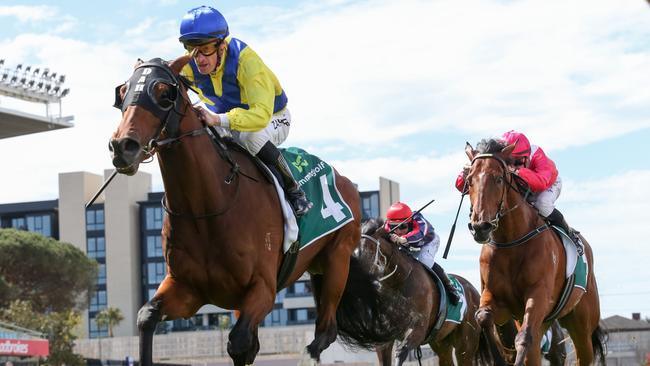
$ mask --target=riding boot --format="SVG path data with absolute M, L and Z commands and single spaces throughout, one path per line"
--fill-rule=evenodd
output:
M 571 229 L 565 219 L 563 215 L 559 210 L 555 208 L 547 217 L 547 219 L 551 225 L 557 226 L 561 228 L 566 234 L 570 235 L 571 233 Z
M 287 197 L 291 205 L 294 212 L 297 217 L 304 215 L 310 210 L 313 205 L 306 197 L 304 192 L 293 177 L 287 162 L 276 146 L 272 142 L 268 141 L 262 148 L 257 155 L 264 163 L 275 168 L 281 175 Z
M 453 285 L 442 267 L 438 263 L 434 263 L 432 267 L 433 270 L 436 274 L 442 281 L 445 289 L 449 297 L 451 305 L 457 305 L 460 299 L 460 296 L 457 290 Z
M 582 250 L 581 240 L 580 239 L 577 232 L 570 227 L 566 221 L 562 213 L 557 209 L 555 207 L 551 214 L 546 217 L 550 224 L 561 228 L 572 240 L 578 249 L 580 253 Z

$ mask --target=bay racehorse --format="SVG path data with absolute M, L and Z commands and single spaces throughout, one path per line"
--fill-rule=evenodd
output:
M 438 320 L 441 297 L 441 292 L 427 269 L 418 261 L 390 241 L 381 220 L 370 220 L 363 225 L 361 242 L 350 261 L 350 271 L 346 288 L 337 311 L 340 340 L 354 348 L 376 349 L 381 365 L 388 366 L 392 365 L 393 343 L 399 339 L 402 344 L 397 357 L 397 365 L 402 365 L 410 351 L 428 343 L 438 356 L 440 365 L 446 366 L 453 365 L 453 352 L 459 365 L 489 364 L 503 364 L 493 331 L 482 331 L 474 317 L 479 303 L 479 293 L 467 280 L 458 275 L 454 275 L 463 287 L 466 298 L 466 309 L 459 322 L 446 322 L 436 331 L 431 332 Z M 314 289 L 320 288 L 320 283 L 315 282 Z M 497 355 L 493 361 L 492 354 Z
M 476 242 L 483 244 L 480 257 L 481 291 L 480 307 L 476 315 L 481 326 L 490 329 L 494 321 L 500 326 L 513 317 L 518 323 L 519 328 L 514 344 L 516 351 L 515 365 L 541 365 L 539 347 L 543 332 L 550 326 L 552 319 L 547 318 L 552 312 L 556 313 L 561 325 L 567 329 L 574 344 L 579 365 L 589 365 L 593 363 L 597 354 L 604 363 L 603 349 L 605 333 L 599 326 L 600 312 L 598 291 L 594 271 L 592 250 L 587 241 L 581 236 L 587 261 L 588 275 L 585 290 L 575 287 L 569 290 L 565 306 L 557 313 L 555 306 L 559 302 L 565 282 L 567 256 L 561 240 L 523 195 L 522 181 L 510 170 L 512 145 L 506 146 L 497 139 L 481 140 L 475 151 L 468 143 L 465 151 L 471 162 L 471 167 L 466 178 L 471 204 L 470 229 Z
M 237 309 L 240 315 L 229 335 L 228 352 L 236 366 L 252 364 L 259 350 L 258 326 L 272 309 L 278 285 L 277 280 L 278 270 L 283 260 L 283 218 L 277 191 L 246 152 L 238 149 L 221 150 L 199 120 L 187 94 L 187 82 L 178 73 L 191 57 L 183 56 L 169 63 L 157 59 L 137 63 L 129 82 L 116 88 L 116 104 L 122 111 L 121 121 L 110 142 L 114 166 L 120 174 L 134 175 L 141 162 L 153 155 L 157 155 L 165 190 L 163 205 L 167 212 L 162 227 L 163 250 L 167 266 L 167 273 L 152 299 L 142 306 L 138 314 L 141 366 L 151 366 L 153 333 L 158 322 L 193 316 L 202 305 L 211 304 L 227 309 Z M 306 349 L 315 360 L 337 337 L 336 310 L 347 279 L 349 259 L 360 238 L 360 196 L 350 180 L 335 173 L 336 187 L 352 211 L 354 219 L 337 230 L 326 235 L 299 252 L 294 268 L 284 285 L 294 282 L 307 270 L 322 276 L 323 286 L 317 294 L 317 315 L 314 341 Z

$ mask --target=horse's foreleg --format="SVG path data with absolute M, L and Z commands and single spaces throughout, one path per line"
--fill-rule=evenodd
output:
M 163 320 L 171 320 L 183 317 L 188 318 L 193 315 L 198 310 L 201 305 L 198 299 L 190 289 L 167 276 L 162 282 L 152 299 L 141 307 L 138 313 L 137 320 L 137 324 L 140 334 L 140 365 L 145 366 L 152 366 L 152 353 L 153 335 L 155 331 L 157 323 Z
M 349 245 L 342 242 L 332 243 L 336 249 L 332 251 L 325 251 L 321 256 L 325 265 L 325 270 L 322 276 L 322 287 L 319 296 L 314 297 L 318 299 L 315 338 L 306 348 L 313 360 L 320 360 L 320 354 L 337 338 L 336 310 L 344 290 L 349 270 L 349 258 L 351 254 L 351 249 L 347 251 L 344 247 L 351 248 L 355 245 Z
M 379 365 L 382 366 L 392 366 L 392 358 L 393 342 L 392 342 L 382 346 L 380 346 L 376 347 L 376 351 L 379 361 Z
M 235 325 L 229 334 L 229 340 L 227 348 L 229 354 L 233 361 L 235 366 L 243 366 L 253 363 L 259 350 L 258 327 L 265 317 L 272 309 L 275 296 L 274 289 L 271 289 L 264 280 L 260 278 L 259 280 L 255 281 L 246 294 L 240 306 L 240 315 Z
M 503 358 L 507 358 L 504 348 L 500 341 L 496 339 L 497 335 L 495 333 L 495 322 L 499 324 L 512 324 L 511 314 L 502 308 L 497 307 L 490 291 L 484 288 L 482 291 L 480 299 L 479 307 L 474 315 L 475 319 L 482 331 L 488 339 L 492 347 L 491 348 L 492 358 L 496 365 L 504 362 Z M 505 354 L 494 354 L 503 352 Z
M 523 366 L 525 364 L 529 366 L 536 366 L 541 365 L 541 357 L 540 346 L 543 332 L 542 325 L 543 319 L 550 309 L 543 306 L 543 296 L 533 297 L 532 296 L 527 299 L 523 320 L 520 329 L 515 338 L 515 348 L 517 353 L 515 361 L 515 366 Z

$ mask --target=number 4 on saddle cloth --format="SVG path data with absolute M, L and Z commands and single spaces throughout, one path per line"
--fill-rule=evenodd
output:
M 291 147 L 286 149 L 279 149 L 290 167 L 291 172 L 299 186 L 303 189 L 307 198 L 315 205 L 312 209 L 296 221 L 294 214 L 284 196 L 284 191 L 280 185 L 280 181 L 274 173 L 274 180 L 279 194 L 283 209 L 283 215 L 285 219 L 285 233 L 284 248 L 286 252 L 294 242 L 298 241 L 299 249 L 303 249 L 318 239 L 336 230 L 354 219 L 350 208 L 342 198 L 335 184 L 335 173 L 333 168 L 316 156 L 310 154 L 299 148 Z

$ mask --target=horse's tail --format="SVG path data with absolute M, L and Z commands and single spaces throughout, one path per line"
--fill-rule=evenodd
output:
M 345 344 L 353 348 L 361 348 L 371 350 L 377 346 L 386 344 L 403 337 L 409 326 L 409 322 L 405 321 L 404 306 L 401 302 L 405 300 L 403 296 L 384 285 L 383 289 L 376 277 L 367 270 L 358 258 L 350 257 L 350 269 L 345 289 L 336 312 L 336 316 L 339 338 Z M 315 294 L 320 290 L 315 287 L 323 286 L 314 280 Z
M 478 349 L 475 355 L 475 364 L 480 365 L 484 365 L 507 366 L 508 364 L 503 357 L 504 348 L 499 339 L 495 333 L 495 329 L 490 330 L 482 329 L 480 335 Z
M 606 345 L 608 337 L 607 331 L 599 325 L 593 332 L 591 336 L 594 358 L 599 358 L 602 365 L 606 365 Z

